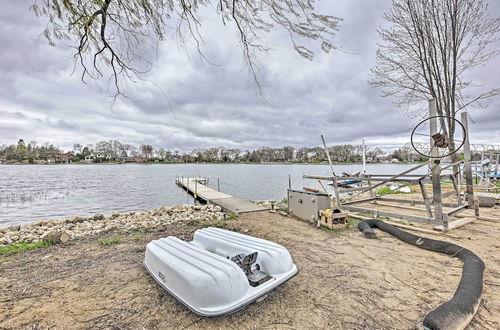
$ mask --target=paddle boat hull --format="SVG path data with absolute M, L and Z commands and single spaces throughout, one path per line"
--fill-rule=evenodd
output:
M 297 274 L 298 270 L 286 248 L 273 242 L 217 228 L 209 228 L 196 230 L 192 242 L 187 242 L 174 237 L 161 238 L 147 243 L 144 263 L 145 267 L 154 279 L 168 292 L 196 314 L 207 317 L 229 314 L 243 308 L 249 304 L 265 297 L 279 286 Z

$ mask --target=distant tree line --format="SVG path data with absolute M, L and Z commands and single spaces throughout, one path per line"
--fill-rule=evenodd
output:
M 93 162 L 127 161 L 142 161 L 184 163 L 206 162 L 210 163 L 247 162 L 257 163 L 294 162 L 322 162 L 328 160 L 323 147 L 311 147 L 295 148 L 291 146 L 276 148 L 264 147 L 254 150 L 245 150 L 224 147 L 196 148 L 189 152 L 183 153 L 176 149 L 170 150 L 163 148 L 156 148 L 147 144 L 136 146 L 115 140 L 101 141 L 94 144 L 83 145 L 78 143 L 74 144 L 72 150 L 64 151 L 60 148 L 49 143 L 44 143 L 40 145 L 34 140 L 27 144 L 21 138 L 16 145 L 0 145 L 0 160 L 11 162 L 35 163 L 49 159 L 68 159 L 74 162 L 82 161 L 92 156 Z M 366 161 L 372 163 L 395 160 L 403 162 L 409 162 L 426 160 L 413 151 L 405 148 L 400 148 L 390 153 L 385 153 L 381 148 L 368 146 L 366 150 Z M 362 145 L 343 144 L 330 147 L 329 152 L 334 162 L 362 162 Z
M 26 161 L 32 163 L 36 160 L 40 159 L 43 155 L 48 154 L 62 153 L 60 148 L 51 144 L 47 142 L 40 145 L 35 141 L 30 141 L 27 145 L 22 138 L 20 139 L 16 145 L 0 145 L 0 158 L 9 161 Z

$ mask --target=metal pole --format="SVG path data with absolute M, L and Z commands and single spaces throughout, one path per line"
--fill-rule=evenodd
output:
M 422 180 L 418 180 L 422 196 L 424 200 L 427 214 L 427 215 L 430 220 L 433 216 L 431 208 L 427 194 L 427 191 L 426 191 L 424 182 Z
M 324 146 L 325 152 L 327 156 L 328 162 L 329 160 L 329 165 L 330 165 L 333 176 L 337 177 L 336 176 L 333 166 L 328 149 L 325 142 L 323 135 L 321 135 L 321 138 Z
M 448 222 L 446 217 L 443 217 L 442 207 L 441 190 L 441 170 L 440 165 L 439 152 L 438 147 L 433 147 L 434 142 L 432 136 L 438 133 L 437 124 L 437 118 L 434 117 L 437 115 L 436 104 L 436 99 L 429 100 L 429 104 L 430 130 L 430 136 L 431 158 L 429 158 L 432 176 L 433 191 L 434 211 L 434 218 L 437 223 L 443 223 L 443 231 L 448 231 Z
M 497 154 L 496 160 L 495 173 L 494 172 L 495 176 L 496 178 L 498 174 L 499 164 L 500 154 Z
M 469 134 L 468 125 L 467 112 L 461 112 L 461 122 L 465 129 L 464 155 L 464 172 L 466 183 L 466 196 L 468 208 L 474 208 L 474 200 L 473 181 L 471 161 L 471 156 Z
M 194 197 L 195 201 L 197 198 L 197 184 L 198 180 L 196 178 L 195 180 L 195 186 Z
M 336 200 L 339 206 L 341 205 L 341 203 L 338 188 L 336 176 L 330 156 L 324 137 L 321 134 L 321 138 L 324 146 L 325 152 L 327 156 L 328 161 L 331 168 L 333 177 L 332 181 L 335 195 Z
M 288 188 L 291 189 L 291 176 L 289 173 L 288 184 Z
M 487 188 L 486 192 L 489 192 L 490 190 L 492 168 L 493 154 L 494 153 L 490 153 L 488 157 L 489 162 L 488 163 L 486 169 L 486 184 Z
M 365 143 L 365 139 L 363 139 L 362 142 L 363 142 L 362 147 L 362 152 L 363 168 L 363 174 L 366 174 L 366 152 Z

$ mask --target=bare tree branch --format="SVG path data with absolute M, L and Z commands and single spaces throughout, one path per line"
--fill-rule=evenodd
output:
M 170 29 L 167 23 L 173 21 L 178 22 L 176 32 L 182 41 L 188 38 L 194 40 L 201 58 L 206 60 L 200 47 L 203 40 L 199 30 L 202 25 L 201 8 L 213 9 L 221 17 L 223 24 L 237 32 L 245 63 L 257 85 L 260 86 L 256 72 L 256 53 L 267 50 L 262 41 L 262 36 L 277 26 L 289 32 L 294 47 L 299 54 L 308 59 L 313 59 L 314 51 L 299 43 L 303 38 L 318 41 L 322 51 L 328 52 L 335 47 L 332 40 L 339 26 L 341 18 L 315 13 L 315 0 L 257 0 L 253 1 L 241 0 L 34 0 L 31 10 L 38 16 L 48 17 L 48 25 L 43 33 L 51 46 L 58 40 L 75 40 L 75 60 L 82 69 L 82 82 L 88 77 L 92 79 L 99 79 L 109 76 L 115 91 L 115 96 L 122 95 L 122 84 L 127 81 L 133 81 L 151 69 L 152 63 L 150 53 L 157 53 L 157 41 L 163 40 Z
M 381 88 L 382 96 L 395 96 L 397 105 L 407 107 L 418 104 L 430 98 L 436 98 L 438 114 L 454 117 L 457 112 L 470 106 L 481 106 L 479 102 L 499 94 L 499 88 L 494 88 L 476 95 L 468 93 L 473 82 L 465 77 L 468 72 L 485 63 L 499 54 L 498 43 L 498 33 L 500 29 L 500 18 L 488 18 L 487 6 L 483 0 L 394 0 L 392 9 L 383 16 L 392 25 L 378 30 L 383 42 L 378 47 L 376 65 L 372 70 L 370 85 Z

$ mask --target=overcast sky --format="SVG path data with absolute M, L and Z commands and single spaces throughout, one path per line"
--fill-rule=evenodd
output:
M 321 144 L 320 134 L 324 134 L 329 144 L 360 143 L 364 137 L 369 145 L 402 145 L 409 141 L 411 130 L 418 120 L 407 115 L 392 104 L 394 100 L 380 97 L 378 91 L 367 84 L 369 69 L 373 66 L 378 38 L 376 30 L 383 22 L 382 15 L 392 5 L 389 0 L 350 0 L 320 1 L 321 13 L 343 17 L 343 22 L 334 42 L 344 50 L 324 54 L 317 51 L 313 62 L 301 58 L 294 50 L 286 34 L 279 31 L 271 33 L 265 41 L 273 50 L 259 56 L 260 66 L 258 72 L 266 102 L 258 100 L 256 86 L 244 68 L 240 48 L 235 46 L 234 30 L 224 29 L 208 17 L 204 24 L 204 52 L 215 65 L 203 64 L 192 47 L 182 48 L 176 39 L 168 39 L 160 44 L 159 57 L 147 79 L 155 83 L 142 82 L 128 86 L 128 92 L 136 102 L 121 98 L 111 107 L 110 97 L 93 83 L 85 85 L 80 81 L 79 68 L 72 76 L 73 62 L 70 49 L 63 44 L 51 48 L 40 35 L 45 23 L 44 18 L 36 18 L 27 8 L 32 1 L 6 0 L 0 15 L 0 144 L 14 144 L 19 138 L 40 143 L 48 141 L 68 149 L 75 143 L 87 144 L 113 139 L 132 144 L 151 144 L 157 147 L 187 151 L 195 147 L 224 146 L 246 149 L 268 146 L 312 146 Z M 474 123 L 470 123 L 472 143 L 500 143 L 500 96 L 485 110 L 470 112 Z M 500 58 L 473 74 L 474 82 L 479 86 L 499 87 Z M 490 16 L 500 17 L 500 3 L 490 0 Z

